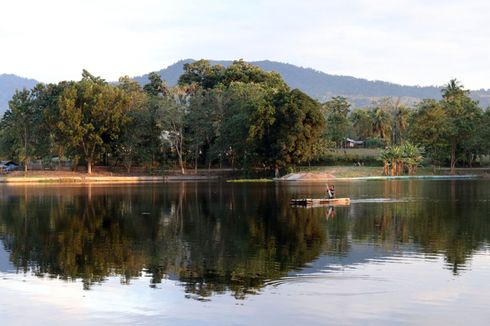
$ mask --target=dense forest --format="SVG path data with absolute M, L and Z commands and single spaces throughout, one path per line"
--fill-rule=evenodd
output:
M 320 162 L 329 148 L 344 146 L 346 137 L 363 140 L 365 146 L 384 148 L 385 173 L 399 174 L 405 170 L 412 173 L 423 157 L 434 165 L 448 165 L 454 169 L 457 164 L 472 165 L 489 152 L 490 126 L 490 111 L 484 110 L 468 96 L 468 92 L 454 79 L 442 91 L 442 100 L 424 100 L 411 109 L 391 99 L 379 100 L 366 109 L 353 109 L 346 98 L 338 96 L 322 104 L 297 89 L 291 89 L 278 73 L 264 71 L 258 67 L 239 60 L 226 67 L 201 60 L 184 65 L 184 72 L 174 87 L 169 87 L 156 72 L 149 74 L 147 83 L 143 86 L 128 77 L 121 77 L 118 83 L 110 83 L 84 70 L 81 81 L 63 81 L 56 84 L 38 84 L 31 90 L 17 91 L 9 102 L 9 108 L 0 122 L 0 150 L 3 158 L 17 160 L 27 167 L 32 160 L 41 160 L 45 166 L 54 169 L 61 166 L 62 161 L 70 161 L 74 167 L 83 162 L 89 174 L 94 164 L 116 168 L 124 167 L 129 174 L 133 166 L 143 167 L 148 173 L 156 173 L 172 167 L 178 167 L 183 175 L 188 168 L 225 166 L 249 171 L 258 169 L 276 175 L 281 170 L 314 162 Z

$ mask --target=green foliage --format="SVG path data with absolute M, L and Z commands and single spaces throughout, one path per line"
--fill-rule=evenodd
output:
M 442 91 L 443 97 L 441 104 L 446 114 L 447 126 L 447 130 L 446 135 L 449 141 L 450 148 L 451 172 L 453 174 L 458 159 L 461 155 L 461 150 L 465 143 L 475 136 L 481 111 L 476 102 L 470 99 L 468 95 L 468 91 L 464 90 L 457 80 L 453 79 L 446 86 Z
M 38 116 L 34 106 L 31 92 L 25 89 L 21 91 L 16 91 L 9 103 L 9 108 L 3 117 L 1 123 L 3 140 L 2 143 L 2 150 L 3 154 L 17 159 L 23 163 L 25 170 L 27 170 L 27 166 L 33 154 L 33 148 L 36 138 L 35 133 Z
M 145 85 L 143 89 L 148 95 L 153 96 L 168 96 L 169 92 L 168 88 L 166 84 L 161 78 L 159 74 L 155 72 L 151 72 L 148 77 L 149 81 L 149 83 Z
M 414 145 L 408 142 L 406 142 L 401 145 L 397 145 L 391 146 L 386 149 L 381 153 L 380 158 L 383 162 L 384 166 L 383 170 L 383 174 L 386 175 L 397 176 L 406 171 L 410 175 L 414 175 L 416 171 L 417 166 L 419 165 L 423 158 L 421 154 L 421 150 Z
M 330 150 L 334 147 L 340 147 L 347 136 L 363 140 L 365 148 L 383 148 L 391 144 L 408 151 L 407 139 L 423 150 L 433 165 L 449 162 L 453 170 L 457 162 L 470 165 L 489 152 L 489 112 L 483 112 L 454 79 L 444 88 L 442 101 L 424 100 L 412 111 L 389 98 L 377 101 L 372 109 L 355 109 L 351 112 L 349 103 L 345 97 L 334 97 L 322 105 L 297 89 L 291 90 L 277 73 L 267 72 L 242 60 L 235 61 L 227 68 L 202 60 L 186 65 L 178 86 L 170 89 L 157 73 L 150 73 L 148 83 L 142 87 L 128 77 L 122 77 L 117 85 L 112 85 L 84 70 L 80 81 L 61 82 L 57 84 L 39 84 L 30 91 L 19 91 L 13 96 L 10 105 L 0 124 L 0 149 L 4 158 L 16 159 L 25 164 L 32 159 L 40 160 L 53 168 L 52 163 L 68 159 L 76 166 L 80 157 L 84 159 L 90 172 L 92 164 L 101 163 L 115 167 L 122 166 L 130 173 L 133 164 L 148 168 L 153 172 L 162 168 L 179 166 L 182 174 L 188 165 L 195 167 L 215 165 L 266 172 L 284 170 L 312 162 L 370 162 L 370 158 L 358 156 L 340 158 Z M 402 166 L 413 166 L 408 160 Z
M 80 149 L 87 163 L 87 171 L 91 174 L 91 167 L 96 157 L 101 151 L 104 145 L 117 139 L 120 133 L 121 127 L 127 119 L 127 114 L 130 102 L 126 93 L 121 89 L 110 85 L 99 78 L 93 76 L 84 71 L 83 77 L 81 81 L 66 88 L 60 97 L 59 108 L 60 117 L 57 126 L 63 135 L 67 145 L 71 147 Z
M 334 141 L 339 148 L 347 136 L 348 137 L 352 129 L 351 122 L 348 117 L 350 109 L 350 104 L 345 97 L 337 96 L 339 97 L 334 97 L 330 100 L 323 104 L 323 110 L 326 123 L 325 131 L 325 135 L 328 140 Z
M 304 93 L 297 89 L 287 93 L 283 93 L 276 102 L 276 107 L 277 113 L 271 131 L 268 136 L 262 139 L 262 148 L 266 148 L 270 145 L 271 152 L 262 152 L 264 157 L 275 159 L 274 165 L 281 167 L 305 163 L 315 158 L 315 145 L 320 138 L 324 127 L 324 119 L 320 109 L 319 103 L 312 99 Z
M 351 113 L 349 118 L 351 122 L 353 129 L 354 137 L 358 139 L 366 140 L 373 135 L 372 121 L 370 111 L 367 109 L 354 109 Z
M 409 126 L 408 135 L 410 140 L 423 148 L 427 156 L 434 165 L 439 164 L 445 160 L 449 152 L 449 146 L 447 136 L 448 125 L 447 114 L 439 103 L 434 100 L 424 100 L 418 104 L 409 121 Z
M 385 148 L 388 144 L 386 139 L 383 139 L 375 137 L 376 138 L 368 138 L 366 139 L 364 144 L 366 148 Z
M 375 135 L 382 139 L 389 139 L 390 133 L 391 135 L 392 122 L 390 114 L 387 111 L 380 107 L 376 107 L 375 109 L 371 111 L 372 126 L 374 135 Z

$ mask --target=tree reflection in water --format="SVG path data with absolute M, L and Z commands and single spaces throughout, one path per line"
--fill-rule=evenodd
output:
M 254 185 L 211 183 L 187 183 L 164 185 L 112 186 L 31 186 L 1 187 L 0 192 L 0 237 L 18 271 L 71 280 L 82 279 L 85 290 L 113 275 L 119 276 L 122 284 L 129 284 L 133 278 L 147 275 L 151 277 L 151 286 L 155 287 L 166 278 L 179 280 L 192 297 L 201 298 L 229 291 L 238 299 L 257 292 L 270 281 L 276 280 L 314 260 L 322 254 L 346 256 L 350 254 L 352 240 L 385 248 L 387 252 L 394 252 L 406 244 L 425 254 L 444 254 L 449 267 L 456 274 L 476 250 L 489 241 L 490 221 L 485 214 L 489 207 L 488 202 L 467 199 L 489 195 L 489 191 L 478 183 L 461 183 L 457 186 L 432 184 L 391 182 L 375 184 L 373 190 L 364 190 L 383 193 L 385 197 L 411 196 L 417 200 L 384 204 L 356 204 L 349 208 L 338 208 L 334 219 L 325 220 L 325 209 L 295 209 L 288 206 L 293 190 L 279 185 Z M 355 185 L 348 185 L 344 190 L 355 195 Z

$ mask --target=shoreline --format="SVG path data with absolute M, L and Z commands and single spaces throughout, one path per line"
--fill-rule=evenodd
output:
M 457 175 L 451 175 L 441 170 L 435 174 L 427 168 L 420 168 L 417 175 L 385 176 L 381 175 L 381 169 L 377 167 L 326 166 L 318 166 L 299 172 L 291 173 L 278 178 L 266 178 L 260 177 L 242 178 L 231 175 L 222 169 L 209 171 L 199 171 L 208 173 L 193 173 L 182 175 L 175 173 L 164 175 L 131 175 L 97 172 L 91 175 L 79 172 L 57 171 L 28 171 L 26 176 L 20 170 L 11 174 L 0 176 L 0 184 L 9 185 L 36 184 L 134 184 L 180 182 L 196 182 L 219 181 L 230 183 L 259 183 L 270 182 L 289 183 L 343 181 L 364 181 L 387 180 L 440 180 L 463 179 L 490 179 L 490 168 L 457 169 Z
M 127 184 L 150 183 L 160 183 L 186 181 L 214 181 L 220 178 L 217 176 L 187 176 L 182 176 L 51 176 L 36 177 L 26 176 L 0 177 L 0 184 L 9 185 L 36 184 Z
M 468 175 L 426 175 L 404 176 L 372 176 L 350 177 L 343 177 L 321 178 L 310 178 L 294 179 L 274 178 L 273 181 L 282 182 L 315 182 L 338 181 L 367 181 L 390 180 L 411 180 L 415 179 L 436 180 L 466 179 L 474 179 L 485 178 L 481 175 L 470 174 Z

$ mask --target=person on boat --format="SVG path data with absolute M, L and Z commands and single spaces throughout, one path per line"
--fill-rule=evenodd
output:
M 330 185 L 330 187 L 327 183 L 327 198 L 330 199 L 334 199 L 335 197 L 335 187 L 334 185 Z

